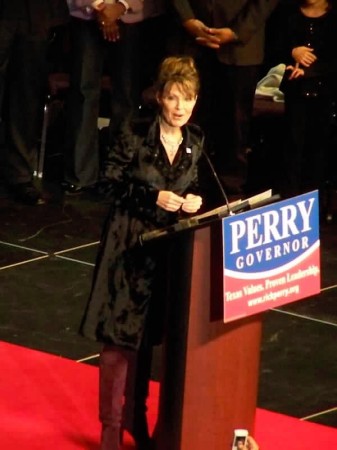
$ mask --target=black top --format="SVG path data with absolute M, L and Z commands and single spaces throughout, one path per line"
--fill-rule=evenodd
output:
M 337 72 L 337 54 L 336 50 L 337 34 L 337 14 L 335 10 L 331 9 L 325 14 L 316 18 L 307 17 L 299 10 L 289 17 L 287 28 L 285 49 L 286 50 L 285 59 L 286 64 L 294 64 L 291 52 L 293 48 L 301 46 L 306 46 L 313 49 L 317 59 L 309 68 L 304 68 L 306 77 L 311 77 L 324 75 Z

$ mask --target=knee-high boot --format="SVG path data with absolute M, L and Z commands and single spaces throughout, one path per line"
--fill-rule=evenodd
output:
M 125 401 L 123 411 L 122 428 L 130 433 L 134 439 L 137 450 L 150 450 L 153 444 L 149 435 L 146 411 L 147 413 L 147 407 L 146 403 L 149 392 L 149 385 L 151 372 L 152 352 L 152 346 L 148 347 L 142 345 L 138 352 L 134 354 L 132 358 L 129 362 L 126 387 L 125 392 Z
M 123 405 L 123 399 L 127 374 L 128 360 L 128 351 L 112 346 L 106 345 L 101 352 L 99 366 L 99 416 L 102 426 L 100 450 L 120 450 L 120 433 Z

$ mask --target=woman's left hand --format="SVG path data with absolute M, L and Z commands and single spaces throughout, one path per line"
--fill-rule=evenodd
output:
M 181 207 L 181 209 L 185 212 L 190 213 L 194 213 L 199 210 L 202 204 L 202 197 L 192 194 L 187 194 L 185 198 L 185 200 Z
M 291 72 L 290 77 L 289 75 L 289 80 L 295 79 L 300 77 L 304 76 L 304 71 L 302 68 L 301 69 L 297 63 L 295 66 L 290 65 L 286 67 L 286 70 L 290 70 Z

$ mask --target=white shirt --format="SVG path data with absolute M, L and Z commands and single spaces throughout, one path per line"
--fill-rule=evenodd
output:
M 74 17 L 86 20 L 91 20 L 95 18 L 95 10 L 99 5 L 104 3 L 109 4 L 115 3 L 116 0 L 68 0 L 67 1 L 70 13 Z M 126 8 L 126 14 L 121 17 L 121 20 L 128 22 L 132 22 L 139 21 L 145 18 L 143 14 L 144 0 L 118 0 L 116 1 L 122 3 Z M 146 2 L 152 3 L 154 0 L 146 0 Z M 126 20 L 126 16 L 129 16 L 130 20 Z

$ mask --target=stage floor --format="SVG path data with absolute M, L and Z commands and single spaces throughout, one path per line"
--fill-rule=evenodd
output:
M 77 361 L 83 361 L 87 365 L 96 366 L 99 346 L 79 336 L 77 332 L 89 291 L 102 222 L 108 206 L 89 195 L 68 197 L 36 207 L 23 206 L 7 198 L 0 199 L 0 340 Z M 320 295 L 264 313 L 258 404 L 259 409 L 296 418 L 302 421 L 337 427 L 337 362 L 336 353 L 337 331 L 337 220 L 321 226 L 321 248 L 322 290 Z M 154 353 L 153 380 L 157 379 L 161 350 L 159 346 Z
M 67 450 L 85 449 L 90 450 L 98 450 L 100 430 L 97 418 L 98 380 L 98 368 L 82 363 L 77 363 L 68 359 L 10 344 L 0 342 L 0 357 L 2 368 L 0 375 L 1 420 L 0 425 L 0 445 L 7 450 L 15 450 L 22 448 L 29 450 L 44 450 L 48 448 Z M 295 418 L 258 408 L 256 412 L 255 436 L 263 450 L 285 449 L 290 450 L 314 450 L 326 448 L 334 448 L 337 437 L 337 429 L 299 420 Z M 159 384 L 152 381 L 150 388 L 150 394 L 148 402 L 148 419 L 151 432 L 155 423 L 158 404 Z M 130 435 L 124 432 L 123 450 L 134 450 L 134 444 Z

